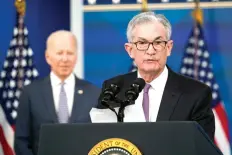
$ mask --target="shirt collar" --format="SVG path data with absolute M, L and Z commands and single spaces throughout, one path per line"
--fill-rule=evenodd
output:
M 166 66 L 165 67 L 163 71 L 159 76 L 149 83 L 153 89 L 163 91 L 165 87 L 167 81 L 168 75 L 168 70 Z M 137 75 L 138 76 L 136 77 L 141 78 L 141 76 L 138 70 Z
M 54 74 L 56 73 L 52 72 L 51 71 L 50 76 L 52 86 L 57 86 L 61 84 L 62 82 L 60 78 L 56 75 Z M 69 85 L 75 83 L 75 78 L 73 73 L 69 75 L 64 81 L 65 84 Z

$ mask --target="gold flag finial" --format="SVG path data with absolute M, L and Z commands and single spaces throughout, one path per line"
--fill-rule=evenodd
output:
M 148 11 L 147 0 L 142 0 L 142 12 L 147 12 Z
M 202 25 L 203 23 L 203 13 L 199 6 L 199 0 L 195 0 L 195 8 L 192 13 L 192 15 L 195 21 L 196 21 Z
M 25 15 L 26 8 L 26 4 L 25 0 L 15 0 L 15 6 L 17 10 L 18 13 L 23 16 Z

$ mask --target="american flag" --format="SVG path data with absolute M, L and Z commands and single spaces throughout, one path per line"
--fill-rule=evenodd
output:
M 224 155 L 230 155 L 231 150 L 230 152 L 229 132 L 228 121 L 224 107 L 223 102 L 220 96 L 219 90 L 219 86 L 216 81 L 213 72 L 212 65 L 210 62 L 210 54 L 208 50 L 207 49 L 207 45 L 206 43 L 201 25 L 197 22 L 196 25 L 192 30 L 187 44 L 185 50 L 182 62 L 180 71 L 183 75 L 191 77 L 200 81 L 208 85 L 212 90 L 212 105 L 211 105 L 214 113 L 215 119 L 215 142 Z
M 10 47 L 9 47 L 5 61 L 4 61 L 2 70 L 0 73 L 0 155 L 14 155 L 14 150 L 13 146 L 14 142 L 14 129 L 15 121 L 17 117 L 17 108 L 19 104 L 18 100 L 20 95 L 21 90 L 24 85 L 27 85 L 38 76 L 38 72 L 33 64 L 33 52 L 29 45 L 28 40 L 28 31 L 24 24 L 24 19 L 22 15 L 17 14 L 16 24 L 13 31 L 13 37 L 10 43 Z

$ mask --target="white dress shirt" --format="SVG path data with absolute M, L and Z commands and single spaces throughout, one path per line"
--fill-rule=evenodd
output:
M 74 99 L 74 94 L 75 82 L 75 78 L 74 74 L 72 74 L 67 78 L 65 79 L 64 83 L 64 89 L 66 93 L 69 115 L 71 115 Z M 61 89 L 61 85 L 62 81 L 52 72 L 51 71 L 50 76 L 52 89 L 54 102 L 55 106 L 56 112 L 58 112 L 59 104 L 59 97 Z
M 151 82 L 149 83 L 151 86 L 149 90 L 149 122 L 156 122 L 157 117 L 160 106 L 160 105 L 164 90 L 167 81 L 168 75 L 168 70 L 166 66 L 165 67 L 162 73 L 155 79 Z M 143 112 L 143 109 L 142 105 L 143 99 L 143 90 L 142 91 L 139 95 L 136 101 L 135 100 L 135 105 L 139 107 L 140 110 L 140 107 Z M 141 78 L 141 76 L 138 71 L 138 77 Z M 145 121 L 145 117 L 144 115 L 144 119 Z

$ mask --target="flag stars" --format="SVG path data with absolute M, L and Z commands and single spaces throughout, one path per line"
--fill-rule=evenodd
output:
M 1 78 L 5 78 L 6 77 L 6 73 L 3 69 L 3 71 L 1 71 Z
M 31 70 L 27 70 L 26 75 L 28 76 L 26 77 L 31 77 L 32 73 Z
M 17 74 L 17 71 L 14 69 L 12 69 L 11 74 L 12 78 L 15 78 Z
M 212 72 L 209 72 L 207 75 L 208 78 L 211 79 L 213 78 L 213 76 Z
M 210 88 L 211 86 L 211 82 L 209 81 L 208 80 L 205 84 L 209 86 Z
M 10 80 L 10 86 L 11 88 L 15 88 L 16 84 L 14 80 Z
M 212 93 L 212 98 L 215 99 L 218 97 L 218 94 L 215 92 Z
M 38 72 L 34 67 L 33 72 L 33 76 L 36 77 L 38 76 Z
M 190 48 L 186 48 L 188 49 L 186 50 L 188 54 L 194 54 L 194 49 L 189 47 Z
M 18 89 L 15 93 L 15 96 L 19 98 L 20 96 L 20 91 Z
M 201 65 L 203 68 L 206 68 L 208 65 L 207 61 L 203 61 Z
M 22 67 L 25 67 L 27 64 L 26 60 L 24 59 L 22 59 L 21 64 Z
M 32 56 L 33 54 L 33 52 L 31 48 L 28 48 L 28 56 Z
M 3 81 L 0 81 L 0 88 L 4 87 L 3 86 Z
M 17 114 L 16 110 L 13 110 L 11 114 L 11 115 L 14 120 L 17 116 Z
M 4 62 L 4 68 L 7 68 L 9 64 L 7 60 Z
M 9 99 L 6 103 L 7 110 L 8 108 L 9 110 L 12 106 L 11 102 L 10 101 Z
M 18 108 L 19 102 L 16 100 L 14 100 L 13 105 L 15 108 Z
M 182 67 L 181 70 L 181 74 L 186 74 L 187 71 L 185 67 Z
M 13 98 L 14 96 L 14 94 L 12 90 L 9 90 L 8 93 L 8 98 Z
M 19 57 L 20 53 L 20 51 L 18 47 L 17 49 L 16 47 L 15 52 L 16 57 Z
M 204 55 L 203 53 L 204 58 L 208 58 L 209 56 L 209 55 L 208 51 L 204 51 Z
M 3 95 L 2 96 L 4 99 L 7 98 L 7 92 L 5 91 L 3 91 Z
M 199 58 L 202 54 L 202 53 L 201 49 L 198 49 L 197 52 L 197 56 L 199 56 Z
M 26 27 L 24 27 L 24 35 L 28 35 L 28 31 Z
M 204 45 L 204 41 L 203 40 L 199 40 L 198 45 L 201 47 L 205 46 Z
M 18 28 L 16 27 L 14 27 L 14 33 L 13 31 L 14 36 L 18 35 Z
M 213 89 L 217 90 L 219 87 L 219 85 L 215 83 L 213 86 Z
M 190 67 L 187 71 L 187 73 L 190 77 L 193 73 L 193 71 Z
M 26 57 L 27 55 L 27 51 L 24 47 L 23 52 L 23 56 Z
M 32 82 L 28 79 L 27 78 L 24 82 L 24 85 L 27 85 L 31 83 Z
M 201 69 L 200 74 L 201 77 L 205 77 L 206 74 L 204 70 L 202 70 Z
M 15 68 L 18 67 L 19 63 L 19 62 L 16 58 L 13 63 L 13 64 Z
M 11 42 L 10 44 L 11 46 L 15 46 L 17 42 L 17 41 L 15 37 Z
M 12 57 L 13 55 L 13 51 L 9 49 L 7 53 L 7 57 Z

